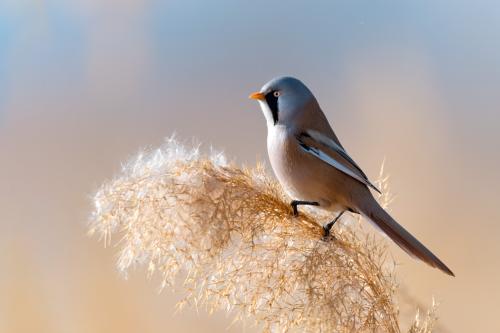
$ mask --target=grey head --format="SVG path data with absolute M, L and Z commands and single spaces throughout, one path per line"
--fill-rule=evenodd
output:
M 254 93 L 249 96 L 252 99 L 258 100 L 267 122 L 268 127 L 277 125 L 294 126 L 298 125 L 306 118 L 315 118 L 314 113 L 322 113 L 314 96 L 310 90 L 299 80 L 292 77 L 286 76 L 273 79 L 264 85 L 259 92 Z

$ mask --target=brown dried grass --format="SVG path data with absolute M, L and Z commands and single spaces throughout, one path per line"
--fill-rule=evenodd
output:
M 117 267 L 124 272 L 136 264 L 147 265 L 149 272 L 161 274 L 163 286 L 173 286 L 180 272 L 186 276 L 183 286 L 187 297 L 179 303 L 181 308 L 186 305 L 205 306 L 208 311 L 224 309 L 233 314 L 236 320 L 249 318 L 254 321 L 265 331 L 287 331 L 293 329 L 308 332 L 401 332 L 398 322 L 398 309 L 394 299 L 396 288 L 393 262 L 387 259 L 385 244 L 362 230 L 357 220 L 351 217 L 344 218 L 333 230 L 334 239 L 323 241 L 321 225 L 332 217 L 311 209 L 303 209 L 298 217 L 292 217 L 289 201 L 277 183 L 268 177 L 263 167 L 242 168 L 227 162 L 222 154 L 202 155 L 197 148 L 187 149 L 172 137 L 161 148 L 140 154 L 125 166 L 119 176 L 103 185 L 94 197 L 95 209 L 90 220 L 90 232 L 100 234 L 108 245 L 114 232 L 122 237 L 119 243 L 121 249 Z M 408 331 L 412 333 L 430 333 L 435 317 L 433 309 L 423 320 L 418 317 Z M 381 198 L 383 204 L 392 199 L 387 195 Z

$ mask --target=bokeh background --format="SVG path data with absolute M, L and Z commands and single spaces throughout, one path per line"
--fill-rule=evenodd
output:
M 402 293 L 415 299 L 414 307 L 428 307 L 433 296 L 441 303 L 438 332 L 491 332 L 500 331 L 500 215 L 499 211 L 500 159 L 500 5 L 494 1 L 257 1 L 121 0 L 1 0 L 0 11 L 0 332 L 223 332 L 232 322 L 222 312 L 211 317 L 193 309 L 173 316 L 178 293 L 167 290 L 158 295 L 159 282 L 147 279 L 140 268 L 126 280 L 115 270 L 116 248 L 108 248 L 86 235 L 86 220 L 91 208 L 91 196 L 101 183 L 120 170 L 120 164 L 141 148 L 158 145 L 175 131 L 180 138 L 195 139 L 221 149 L 240 163 L 254 164 L 257 159 L 266 161 L 265 122 L 257 106 L 246 97 L 273 76 L 287 74 L 299 77 L 313 90 L 345 146 L 374 179 L 385 156 L 392 190 L 398 196 L 391 209 L 395 216 L 456 271 L 455 280 L 412 260 L 391 246 L 392 253 L 398 259 Z M 254 330 L 239 323 L 228 330 L 237 332 Z

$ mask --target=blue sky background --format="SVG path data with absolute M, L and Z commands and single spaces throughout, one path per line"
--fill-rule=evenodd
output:
M 120 164 L 142 147 L 158 145 L 173 132 L 186 139 L 194 138 L 222 149 L 237 162 L 252 164 L 257 160 L 266 160 L 265 123 L 257 106 L 246 97 L 274 76 L 286 74 L 300 78 L 312 89 L 344 145 L 373 179 L 384 156 L 391 176 L 391 187 L 398 197 L 392 208 L 396 217 L 443 258 L 458 274 L 452 281 L 407 258 L 397 248 L 390 248 L 401 264 L 400 275 L 405 289 L 425 307 L 433 296 L 442 301 L 439 332 L 495 331 L 498 327 L 500 258 L 498 192 L 500 185 L 500 5 L 494 1 L 219 1 L 3 0 L 0 4 L 0 176 L 1 244 L 6 244 L 0 263 L 9 268 L 0 273 L 0 288 L 12 289 L 8 278 L 11 271 L 24 276 L 19 267 L 8 262 L 27 262 L 35 279 L 24 282 L 40 295 L 41 303 L 23 302 L 23 295 L 15 293 L 0 302 L 0 309 L 14 309 L 19 302 L 40 318 L 53 318 L 49 323 L 37 322 L 37 331 L 66 332 L 70 326 L 81 332 L 138 331 L 157 332 L 171 324 L 181 333 L 195 327 L 217 332 L 229 325 L 223 314 L 215 320 L 191 312 L 174 321 L 168 316 L 175 298 L 173 293 L 157 296 L 153 285 L 144 281 L 142 275 L 132 282 L 120 284 L 112 271 L 113 253 L 85 237 L 85 220 L 90 209 L 89 194 L 119 169 Z M 0 315 L 0 330 L 21 331 L 22 317 L 7 320 Z M 84 296 L 96 287 L 103 297 Z M 98 314 L 110 308 L 115 312 L 102 318 Z M 116 303 L 103 304 L 102 299 L 116 299 Z M 66 287 L 69 275 L 75 282 Z M 89 297 L 85 304 L 74 300 Z M 139 302 L 137 306 L 126 302 L 130 299 Z M 133 318 L 127 313 L 141 313 Z
M 342 72 L 356 64 L 353 59 L 377 57 L 396 62 L 402 66 L 411 67 L 416 53 L 425 58 L 431 68 L 435 88 L 448 105 L 441 110 L 452 124 L 465 131 L 464 125 L 486 135 L 483 126 L 493 132 L 492 121 L 496 119 L 496 94 L 500 75 L 499 6 L 490 1 L 480 1 L 471 6 L 466 2 L 429 1 L 407 2 L 385 1 L 320 1 L 313 4 L 301 1 L 289 1 L 285 3 L 217 1 L 130 1 L 118 6 L 110 2 L 22 1 L 9 1 L 0 4 L 0 77 L 2 106 L 22 89 L 24 95 L 47 90 L 54 95 L 62 88 L 85 92 L 94 85 L 92 72 L 101 60 L 106 73 L 121 81 L 133 81 L 142 97 L 151 100 L 164 98 L 166 89 L 173 95 L 181 95 L 188 90 L 203 94 L 207 86 L 218 87 L 223 90 L 233 86 L 233 91 L 220 102 L 225 107 L 234 106 L 242 96 L 242 88 L 258 85 L 275 75 L 290 73 L 316 85 L 321 93 L 343 95 L 345 88 L 342 81 Z M 135 74 L 122 73 L 134 65 Z M 143 80 L 138 84 L 136 74 Z M 470 139 L 461 138 L 464 144 Z M 479 112 L 481 117 L 471 116 Z

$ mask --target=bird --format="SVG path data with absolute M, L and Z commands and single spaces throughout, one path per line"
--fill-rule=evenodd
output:
M 435 255 L 385 211 L 376 200 L 371 191 L 380 192 L 358 165 L 349 155 L 334 132 L 314 95 L 303 82 L 293 77 L 285 76 L 275 78 L 266 83 L 259 91 L 251 94 L 249 98 L 258 101 L 267 123 L 267 148 L 270 162 L 275 175 L 286 193 L 292 198 L 291 207 L 294 215 L 298 215 L 298 206 L 305 205 L 316 206 L 327 211 L 338 214 L 333 220 L 323 226 L 324 239 L 330 239 L 330 230 L 346 211 L 364 216 L 408 254 L 451 276 L 455 276 L 453 272 Z

